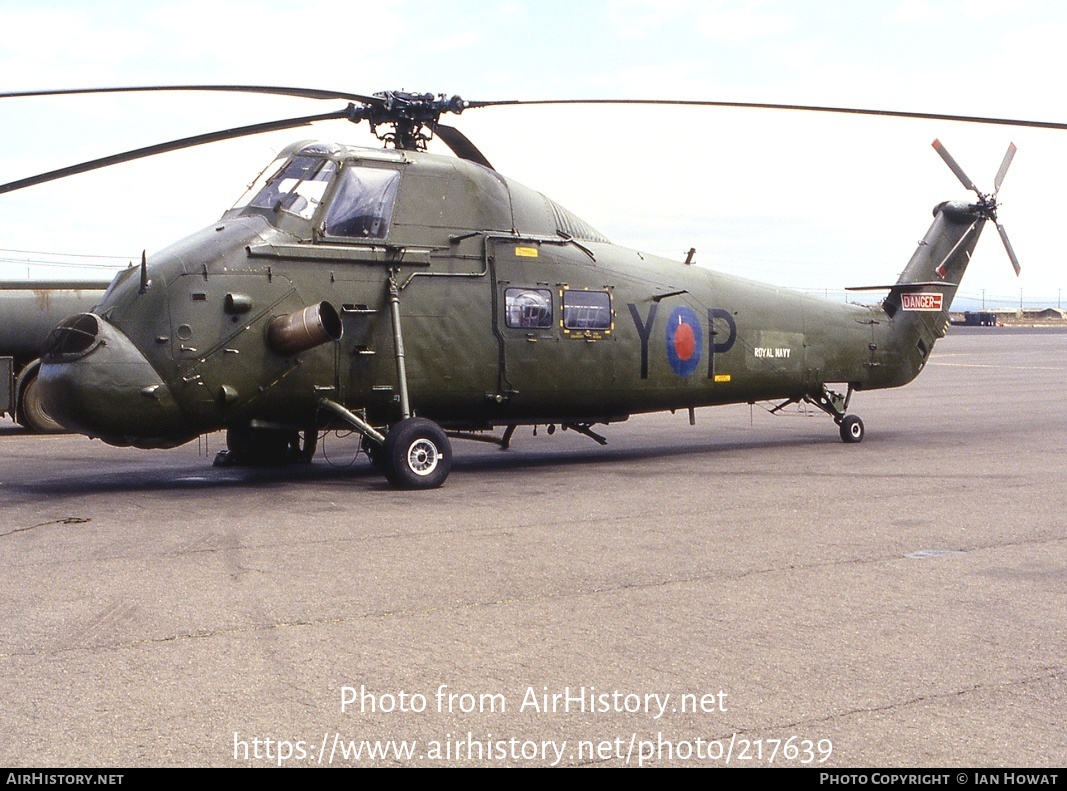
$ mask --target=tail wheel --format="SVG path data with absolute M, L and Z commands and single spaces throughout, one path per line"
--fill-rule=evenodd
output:
M 451 470 L 452 452 L 449 440 L 442 429 L 435 422 L 421 418 L 409 418 L 399 422 L 390 428 L 379 454 L 388 480 L 394 487 L 406 489 L 427 489 L 441 487 Z
M 35 372 L 24 384 L 20 393 L 18 409 L 19 422 L 32 432 L 45 434 L 54 433 L 62 433 L 67 430 L 55 420 L 46 410 L 41 399 L 37 376 Z
M 843 442 L 848 443 L 858 443 L 862 441 L 865 431 L 863 422 L 857 415 L 845 415 L 840 424 L 840 435 Z

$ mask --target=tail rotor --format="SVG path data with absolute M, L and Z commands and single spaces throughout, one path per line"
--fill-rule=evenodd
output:
M 939 140 L 935 139 L 932 145 L 937 152 L 964 186 L 976 194 L 978 201 L 973 207 L 976 220 L 960 241 L 949 253 L 937 268 L 938 274 L 944 278 L 948 263 L 956 253 L 964 239 L 968 238 L 979 221 L 990 220 L 995 224 L 1009 259 L 1017 276 L 1021 273 L 1021 267 L 1003 225 L 997 221 L 997 197 L 1009 167 L 1018 148 L 1012 142 L 1008 147 L 994 180 L 994 192 L 988 195 L 981 192 Z

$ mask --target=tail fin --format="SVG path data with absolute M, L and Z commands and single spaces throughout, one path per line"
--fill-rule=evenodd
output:
M 934 208 L 934 220 L 897 282 L 891 285 L 861 287 L 849 289 L 857 291 L 888 290 L 881 305 L 889 318 L 901 323 L 900 311 L 926 318 L 925 323 L 934 339 L 943 336 L 948 320 L 948 311 L 974 250 L 986 219 L 979 204 L 960 202 L 943 202 Z
M 981 204 L 952 201 L 939 204 L 934 210 L 935 219 L 896 284 L 891 287 L 882 305 L 888 316 L 893 319 L 899 311 L 923 313 L 934 319 L 931 328 L 937 338 L 942 336 L 948 321 L 948 311 L 968 265 L 987 218 Z
M 879 356 L 869 386 L 880 387 L 898 386 L 912 380 L 921 370 L 936 340 L 944 336 L 949 322 L 949 309 L 987 220 L 994 221 L 1017 275 L 1020 267 L 1003 228 L 997 221 L 997 194 L 1016 149 L 1010 145 L 995 179 L 995 192 L 988 196 L 979 191 L 939 141 L 935 140 L 933 146 L 960 181 L 977 195 L 976 202 L 948 201 L 935 206 L 933 222 L 896 284 L 876 288 L 889 290 L 881 305 L 888 319 L 877 334 L 880 340 L 872 345 L 872 353 Z
M 976 203 L 954 201 L 941 203 L 934 210 L 935 220 L 907 267 L 883 303 L 883 308 L 892 319 L 898 311 L 913 311 L 937 315 L 932 324 L 935 339 L 943 336 L 948 323 L 948 311 L 986 221 L 994 222 L 1016 274 L 1020 274 L 1020 265 L 1003 227 L 997 220 L 997 196 L 1017 148 L 1010 144 L 994 179 L 994 193 L 987 195 L 981 192 L 938 139 L 931 144 L 962 184 L 977 195 Z

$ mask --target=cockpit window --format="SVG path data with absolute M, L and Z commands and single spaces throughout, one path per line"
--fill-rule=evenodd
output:
M 325 235 L 334 237 L 383 239 L 387 236 L 400 178 L 399 171 L 350 165 L 342 173 L 338 187 L 325 219 L 324 228 Z
M 262 171 L 256 179 L 246 190 L 230 210 L 237 210 L 246 207 L 251 201 L 263 188 L 268 182 L 276 178 L 288 158 L 284 156 L 275 160 Z
M 321 202 L 336 168 L 334 161 L 308 156 L 295 156 L 274 175 L 250 202 L 248 206 L 276 211 L 283 210 L 309 220 Z

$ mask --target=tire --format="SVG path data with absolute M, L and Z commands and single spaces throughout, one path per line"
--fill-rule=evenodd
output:
M 428 489 L 440 487 L 448 476 L 451 468 L 452 452 L 449 440 L 442 429 L 434 422 L 421 418 L 411 418 L 398 422 L 390 428 L 380 452 L 382 463 L 388 480 L 395 488 L 410 489 Z
M 17 413 L 21 424 L 30 431 L 35 433 L 46 434 L 64 433 L 66 429 L 53 418 L 45 409 L 41 400 L 36 371 L 24 384 L 21 390 Z
M 840 435 L 843 442 L 848 443 L 858 443 L 862 441 L 865 431 L 864 425 L 861 419 L 855 415 L 846 415 L 842 420 L 840 424 Z

